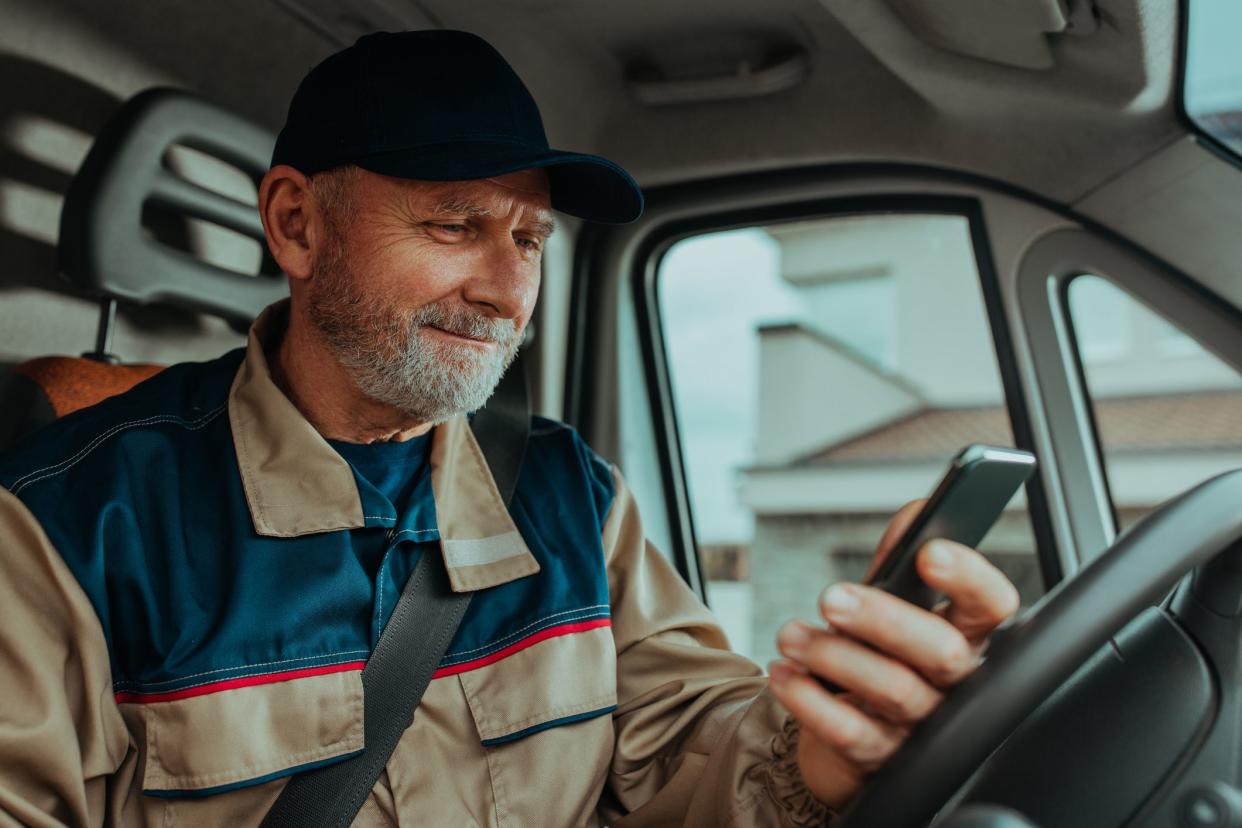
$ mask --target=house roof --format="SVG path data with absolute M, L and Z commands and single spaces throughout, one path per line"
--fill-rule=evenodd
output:
M 1096 419 L 1106 451 L 1112 453 L 1218 449 L 1223 448 L 1242 449 L 1242 391 L 1216 391 L 1179 394 L 1102 399 L 1095 402 Z M 924 409 L 853 438 L 821 448 L 793 462 L 797 466 L 844 462 L 898 461 L 945 458 L 969 443 L 1014 444 L 1007 411 L 1001 406 Z

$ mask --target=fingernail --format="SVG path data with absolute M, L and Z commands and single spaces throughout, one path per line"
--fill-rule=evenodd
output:
M 933 569 L 945 571 L 951 568 L 954 562 L 955 556 L 953 550 L 944 543 L 937 541 L 933 541 L 929 546 L 926 553 L 928 565 Z
M 772 682 L 777 685 L 783 685 L 792 676 L 794 672 L 790 666 L 784 662 L 780 661 L 775 661 L 769 664 L 769 675 Z
M 833 585 L 826 593 L 823 600 L 824 611 L 830 616 L 843 617 L 858 609 L 859 605 L 858 598 L 842 585 Z
M 801 655 L 810 641 L 810 634 L 799 622 L 790 622 L 781 629 L 778 635 L 778 642 L 786 655 L 796 658 Z

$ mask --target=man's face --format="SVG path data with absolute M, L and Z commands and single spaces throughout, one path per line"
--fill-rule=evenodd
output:
M 529 170 L 477 181 L 451 182 L 414 182 L 363 172 L 347 181 L 344 204 L 327 211 L 328 234 L 316 257 L 308 294 L 308 308 L 311 321 L 365 394 L 422 422 L 434 423 L 483 406 L 516 353 L 537 298 L 542 248 L 553 228 L 546 174 L 541 170 Z

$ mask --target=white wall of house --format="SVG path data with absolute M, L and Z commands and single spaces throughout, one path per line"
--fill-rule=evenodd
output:
M 1156 313 L 1101 278 L 1088 276 L 1073 280 L 1070 289 L 1070 308 L 1076 334 L 1085 363 L 1091 394 L 1097 398 L 1242 388 L 1242 380 L 1235 371 L 1161 318 Z
M 901 462 L 839 463 L 778 469 L 752 469 L 745 474 L 739 489 L 739 500 L 759 518 L 840 512 L 866 512 L 891 513 L 909 500 L 926 495 L 945 471 L 947 460 Z M 1155 506 L 1209 478 L 1242 467 L 1242 446 L 1234 450 L 1126 452 L 1107 457 L 1111 493 L 1119 508 L 1146 508 Z M 1017 494 L 1010 508 L 1025 508 L 1024 493 Z
M 783 463 L 833 443 L 854 437 L 879 423 L 895 419 L 920 409 L 925 403 L 907 384 L 877 371 L 858 356 L 805 327 L 793 325 L 762 329 L 759 362 L 759 428 L 755 438 L 757 464 Z
M 757 517 L 844 512 L 891 513 L 910 500 L 926 496 L 946 469 L 948 458 L 909 462 L 839 463 L 776 469 L 753 469 L 746 473 L 739 489 L 739 498 Z
M 850 465 L 831 471 L 798 468 L 775 470 L 771 465 L 890 423 L 921 406 L 930 408 L 1001 404 L 1004 398 L 965 219 L 946 216 L 869 216 L 785 225 L 768 230 L 780 246 L 781 277 L 797 291 L 807 312 L 800 325 L 760 328 L 758 468 L 742 476 L 740 500 L 757 514 L 898 507 L 917 480 L 933 484 L 942 464 Z M 1238 374 L 1132 298 L 1100 278 L 1085 277 L 1075 281 L 1070 290 L 1072 316 L 1084 356 L 1091 393 L 1098 398 L 1242 388 Z M 1118 506 L 1148 506 L 1216 472 L 1241 465 L 1231 452 L 1203 455 L 1192 451 L 1173 454 L 1136 453 L 1109 460 Z M 871 312 L 872 323 L 888 326 L 897 345 L 886 355 L 865 354 L 840 339 L 854 320 L 841 320 L 831 306 L 835 288 L 849 281 L 889 279 L 894 288 L 883 293 L 887 314 Z
M 991 341 L 966 219 L 954 216 L 899 215 L 855 217 L 771 228 L 770 232 L 781 246 L 781 276 L 799 291 L 807 307 L 806 325 L 821 326 L 830 337 L 841 338 L 841 330 L 823 325 L 834 318 L 835 286 L 857 279 L 892 279 L 888 316 L 874 321 L 887 327 L 896 343 L 892 363 L 886 367 L 916 388 L 935 407 L 998 403 L 1002 394 L 995 354 L 987 345 Z

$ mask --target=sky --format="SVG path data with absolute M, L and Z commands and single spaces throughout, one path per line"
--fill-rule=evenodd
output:
M 1242 109 L 1242 0 L 1190 0 L 1189 44 L 1186 79 L 1186 106 L 1190 113 Z
M 803 319 L 802 303 L 779 277 L 779 251 L 776 242 L 760 229 L 747 229 L 701 236 L 681 242 L 672 249 L 662 263 L 659 282 L 661 310 L 696 531 L 700 543 L 745 542 L 753 536 L 753 519 L 736 500 L 737 470 L 752 463 L 757 409 L 758 325 Z

